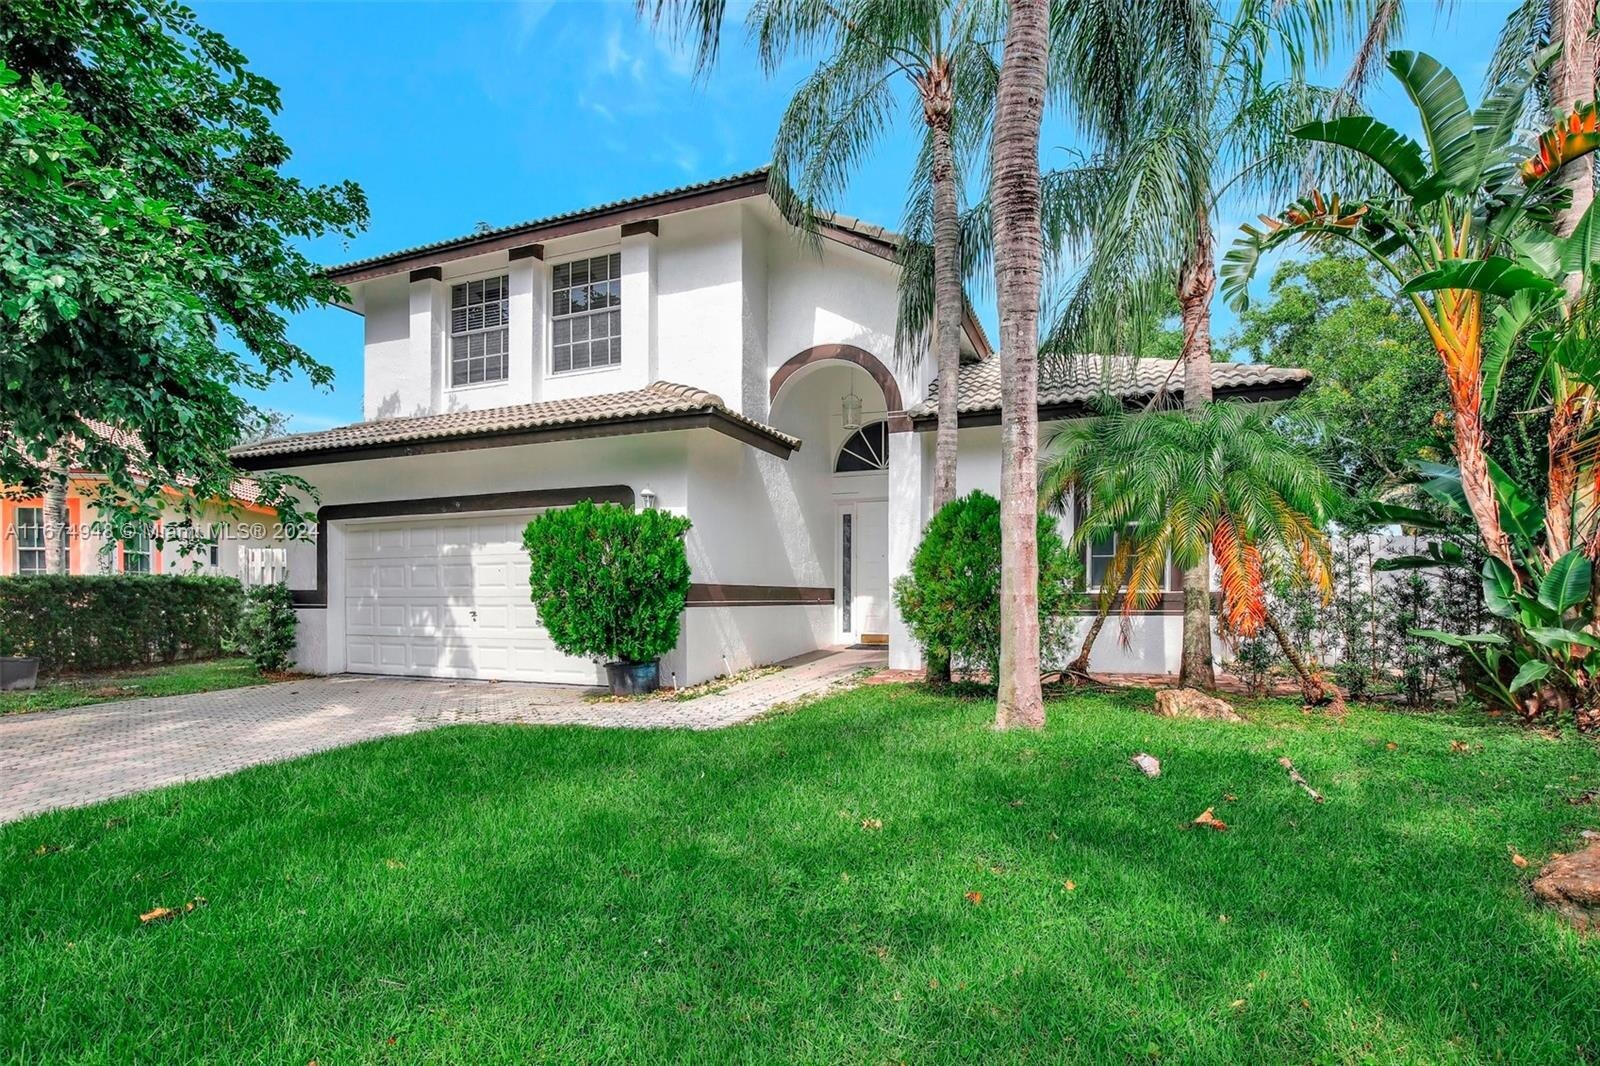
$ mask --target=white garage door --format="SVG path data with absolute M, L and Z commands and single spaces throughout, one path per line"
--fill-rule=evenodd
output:
M 472 517 L 411 519 L 349 524 L 345 531 L 345 604 L 347 668 L 353 672 L 587 684 L 598 684 L 602 671 L 594 662 L 565 655 L 554 648 L 529 597 L 529 560 L 522 546 L 522 531 L 535 512 L 500 512 Z

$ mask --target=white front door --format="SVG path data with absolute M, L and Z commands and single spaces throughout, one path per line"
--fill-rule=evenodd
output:
M 535 512 L 522 511 L 453 518 L 434 517 L 351 523 L 345 531 L 344 591 L 346 664 L 351 672 L 566 683 L 598 684 L 601 668 L 591 661 L 564 655 L 553 646 L 530 598 L 528 557 L 522 546 L 522 531 Z
M 876 642 L 887 638 L 891 607 L 887 560 L 888 519 L 886 501 L 854 503 L 841 511 L 839 527 L 841 572 L 837 598 L 840 608 L 842 634 L 845 639 L 856 642 Z

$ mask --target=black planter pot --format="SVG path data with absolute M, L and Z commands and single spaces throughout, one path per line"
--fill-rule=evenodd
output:
M 30 690 L 35 688 L 39 661 L 36 657 L 0 656 L 0 691 Z
M 619 696 L 647 694 L 656 690 L 659 685 L 659 660 L 642 663 L 612 662 L 605 665 L 612 694 Z

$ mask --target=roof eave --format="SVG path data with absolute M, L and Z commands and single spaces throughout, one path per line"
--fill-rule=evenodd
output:
M 564 423 L 555 425 L 505 429 L 352 445 L 236 455 L 235 462 L 241 469 L 256 471 L 290 469 L 311 466 L 572 440 L 707 428 L 786 460 L 802 442 L 713 406 L 686 411 Z
M 1308 376 L 1297 380 L 1238 386 L 1219 386 L 1214 391 L 1215 398 L 1245 402 L 1282 402 L 1295 398 L 1311 383 Z M 1041 422 L 1091 417 L 1095 412 L 1091 400 L 1076 400 L 1054 403 L 1045 400 L 1039 403 L 1038 418 Z M 958 427 L 963 428 L 1000 425 L 1000 407 L 996 405 L 962 410 L 958 413 Z M 919 432 L 933 431 L 937 426 L 937 414 L 931 410 L 912 415 L 912 426 Z M 1118 394 L 1127 403 L 1144 402 L 1156 394 L 1152 389 Z
M 761 169 L 712 182 L 497 230 L 484 234 L 463 236 L 423 247 L 328 268 L 323 273 L 330 279 L 348 285 L 409 270 L 419 269 L 580 233 L 654 219 L 666 215 L 763 194 L 767 187 L 767 168 Z

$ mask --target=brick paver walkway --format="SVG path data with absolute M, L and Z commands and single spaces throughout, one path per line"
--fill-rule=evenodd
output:
M 847 650 L 805 656 L 780 671 L 693 700 L 599 703 L 584 701 L 585 690 L 568 687 L 440 681 L 347 675 L 189 695 L 112 702 L 74 709 L 0 717 L 0 823 L 50 809 L 76 806 L 378 738 L 458 724 L 588 725 L 606 727 L 715 729 L 749 720 L 777 705 L 816 695 L 884 663 L 884 652 Z

